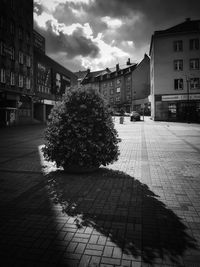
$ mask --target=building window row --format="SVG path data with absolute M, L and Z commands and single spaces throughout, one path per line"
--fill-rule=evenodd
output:
M 10 20 L 7 25 L 6 19 L 3 15 L 0 15 L 0 29 L 4 30 L 4 32 L 7 28 L 7 26 L 8 24 L 8 29 L 10 34 L 13 35 L 15 35 L 16 31 L 16 25 L 14 21 L 12 20 Z M 31 35 L 29 31 L 24 29 L 22 26 L 18 26 L 17 31 L 18 39 L 22 41 L 25 39 L 26 42 L 29 43 L 31 42 Z
M 38 91 L 43 93 L 47 93 L 50 94 L 50 88 L 46 86 L 40 85 L 38 85 Z
M 26 89 L 30 90 L 31 88 L 31 81 L 30 77 L 25 77 L 21 74 L 19 74 L 18 77 L 18 87 L 23 88 L 25 84 Z M 6 82 L 6 70 L 5 68 L 1 68 L 0 77 L 0 79 L 1 83 L 5 84 Z M 16 78 L 16 76 L 14 72 L 12 70 L 9 75 L 10 77 L 10 84 L 11 86 L 15 86 L 16 84 L 15 76 Z
M 199 50 L 199 39 L 197 38 L 193 38 L 195 39 L 190 39 L 189 42 L 189 49 L 192 50 Z M 183 51 L 183 41 L 181 40 L 176 40 L 178 41 L 174 41 L 173 45 L 174 49 L 175 52 L 179 52 Z
M 187 82 L 189 83 L 189 88 L 192 89 L 200 89 L 200 78 L 194 77 L 195 78 L 189 78 L 191 79 Z M 183 80 L 182 78 L 180 79 L 175 79 L 174 82 L 174 89 L 177 90 L 183 90 Z
M 199 69 L 199 59 L 197 58 L 193 58 L 195 59 L 190 59 L 189 62 L 189 66 L 191 70 L 195 70 Z M 174 60 L 174 70 L 182 71 L 183 69 L 183 60 L 181 59 L 177 60 Z

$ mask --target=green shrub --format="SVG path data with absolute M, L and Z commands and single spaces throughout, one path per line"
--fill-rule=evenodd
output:
M 80 90 L 75 90 L 66 94 L 62 102 L 54 107 L 49 117 L 47 128 L 45 131 L 45 146 L 43 150 L 45 158 L 50 161 L 55 161 L 58 167 L 62 166 L 63 167 L 72 165 L 88 167 L 104 165 L 104 166 L 117 160 L 119 154 L 118 145 L 119 139 L 113 123 L 111 115 L 102 97 L 94 90 L 90 90 L 78 89 Z

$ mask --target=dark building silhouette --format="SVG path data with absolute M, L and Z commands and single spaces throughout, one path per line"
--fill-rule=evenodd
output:
M 11 0 L 1 0 L 0 17 L 0 125 L 5 126 L 23 123 L 28 123 L 32 121 L 33 113 L 32 105 L 33 85 L 33 33 L 32 35 L 33 27 L 33 0 L 21 0 L 17 1 Z

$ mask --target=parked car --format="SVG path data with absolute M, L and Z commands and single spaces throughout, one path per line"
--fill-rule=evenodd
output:
M 138 112 L 134 111 L 132 111 L 130 117 L 130 121 L 140 121 L 140 114 Z

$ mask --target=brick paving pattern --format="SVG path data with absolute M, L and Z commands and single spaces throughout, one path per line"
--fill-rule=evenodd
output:
M 119 160 L 115 163 L 94 173 L 79 175 L 67 174 L 60 170 L 56 169 L 54 164 L 45 162 L 42 156 L 41 149 L 43 142 L 43 126 L 26 126 L 0 130 L 0 260 L 1 266 L 106 266 L 122 266 L 137 267 L 164 266 L 168 267 L 183 266 L 187 267 L 200 266 L 200 125 L 175 123 L 153 122 L 147 119 L 143 122 L 131 122 L 126 118 L 124 124 L 119 124 L 119 118 L 115 118 L 115 124 L 121 138 L 120 149 L 121 154 Z

